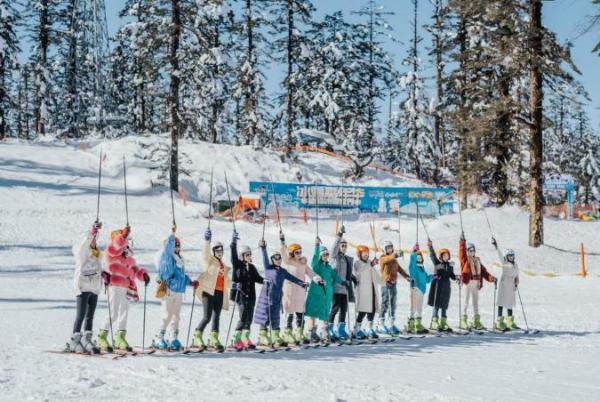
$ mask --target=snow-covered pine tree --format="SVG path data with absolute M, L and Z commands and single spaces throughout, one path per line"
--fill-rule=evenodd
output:
M 127 0 L 119 15 L 129 20 L 119 29 L 115 35 L 116 46 L 111 55 L 111 70 L 115 73 L 119 74 L 127 85 L 122 92 L 123 98 L 118 109 L 127 111 L 122 115 L 112 119 L 122 121 L 121 134 L 133 133 L 138 135 L 164 130 L 168 111 L 165 107 L 168 90 L 168 62 L 167 57 L 169 44 L 166 20 L 170 21 L 169 16 L 170 5 L 163 2 L 159 3 L 149 0 Z
M 54 56 L 50 48 L 56 41 L 55 24 L 58 18 L 59 0 L 26 0 L 24 16 L 27 21 L 29 39 L 32 44 L 30 55 L 30 61 L 32 66 L 33 84 L 35 92 L 34 108 L 33 112 L 35 120 L 34 127 L 36 137 L 46 134 L 49 125 L 50 109 L 53 103 L 52 96 L 53 87 L 51 66 Z
M 445 117 L 447 105 L 443 87 L 445 72 L 445 67 L 447 59 L 446 53 L 448 52 L 449 44 L 448 44 L 451 34 L 446 28 L 448 10 L 445 6 L 446 0 L 430 0 L 433 6 L 432 22 L 424 27 L 431 34 L 432 41 L 428 54 L 431 58 L 431 62 L 435 67 L 435 95 L 432 100 L 430 108 L 434 118 L 433 129 L 433 136 L 440 152 L 439 166 L 441 175 L 450 178 L 447 160 L 451 155 L 452 146 L 446 146 L 450 141 L 445 122 Z
M 400 77 L 399 82 L 400 90 L 406 94 L 400 105 L 400 117 L 399 121 L 400 143 L 406 144 L 405 155 L 398 155 L 401 159 L 400 163 L 408 172 L 414 172 L 418 179 L 439 182 L 439 170 L 438 163 L 440 159 L 439 149 L 434 137 L 430 109 L 431 102 L 425 92 L 425 83 L 421 76 L 422 72 L 421 61 L 419 57 L 419 45 L 422 39 L 418 34 L 418 0 L 412 0 L 413 5 L 412 32 L 411 40 L 407 55 L 401 63 L 408 67 L 408 71 Z
M 15 133 L 19 132 L 16 127 L 10 128 L 8 120 L 9 111 L 18 107 L 18 98 L 16 99 L 12 90 L 14 82 L 13 77 L 13 73 L 17 66 L 17 54 L 20 50 L 17 36 L 17 32 L 20 21 L 20 15 L 17 10 L 13 5 L 13 1 L 5 0 L 0 0 L 0 140 L 4 139 L 9 135 L 9 131 Z
M 232 50 L 236 57 L 237 78 L 233 84 L 232 89 L 233 98 L 238 106 L 235 116 L 236 128 L 236 138 L 238 142 L 248 145 L 261 146 L 269 142 L 267 137 L 269 130 L 268 100 L 265 96 L 263 67 L 268 56 L 267 50 L 268 46 L 263 30 L 268 22 L 266 15 L 266 2 L 254 0 L 237 0 L 242 3 L 243 11 L 242 17 L 235 22 L 234 30 L 236 39 Z
M 362 39 L 356 43 L 361 54 L 362 77 L 366 98 L 365 103 L 367 120 L 366 133 L 366 144 L 373 147 L 376 142 L 376 129 L 375 125 L 379 111 L 377 105 L 377 100 L 383 99 L 386 94 L 386 89 L 390 87 L 390 81 L 395 78 L 395 72 L 392 59 L 383 49 L 382 40 L 385 37 L 393 41 L 395 40 L 390 34 L 392 27 L 385 18 L 395 13 L 384 11 L 383 6 L 377 4 L 375 0 L 368 0 L 367 5 L 352 13 L 366 19 L 358 28 L 363 32 Z
M 310 0 L 274 0 L 272 4 L 271 11 L 273 18 L 273 35 L 279 37 L 272 43 L 279 55 L 274 59 L 286 65 L 286 74 L 281 85 L 284 89 L 284 94 L 280 98 L 281 111 L 285 110 L 285 127 L 284 142 L 288 155 L 291 150 L 293 130 L 297 128 L 297 103 L 295 98 L 296 92 L 296 79 L 303 73 L 296 70 L 299 58 L 302 51 L 301 43 L 305 42 L 302 27 L 310 23 L 312 13 L 315 8 Z M 282 120 L 283 115 L 280 111 L 275 117 L 277 122 Z

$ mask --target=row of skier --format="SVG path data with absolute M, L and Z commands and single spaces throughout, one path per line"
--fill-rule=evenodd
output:
M 280 232 L 280 249 L 268 253 L 265 240 L 260 240 L 259 246 L 264 272 L 262 276 L 254 264 L 252 250 L 248 245 L 239 245 L 239 234 L 234 230 L 230 246 L 230 267 L 226 262 L 223 242 L 213 242 L 211 229 L 204 233 L 203 270 L 194 281 L 186 273 L 180 240 L 175 234 L 175 226 L 156 256 L 156 279 L 162 289 L 157 295 L 161 298 L 161 322 L 152 343 L 154 348 L 180 350 L 179 328 L 183 295 L 188 287 L 192 287 L 195 297 L 203 304 L 203 316 L 196 328 L 192 340 L 192 347 L 223 350 L 219 334 L 221 311 L 230 309 L 230 300 L 238 311 L 238 320 L 230 343 L 238 350 L 255 348 L 249 332 L 252 322 L 260 326 L 258 345 L 273 347 L 313 342 L 347 340 L 351 335 L 359 339 L 377 338 L 379 334 L 397 335 L 402 332 L 396 324 L 396 305 L 399 281 L 406 280 L 410 290 L 410 315 L 404 330 L 411 333 L 428 332 L 422 322 L 423 303 L 429 286 L 427 304 L 433 307 L 430 329 L 437 331 L 452 331 L 448 324 L 447 313 L 451 295 L 451 280 L 465 287 L 465 298 L 459 326 L 464 330 L 485 330 L 479 315 L 479 294 L 485 280 L 497 286 L 498 281 L 486 268 L 477 255 L 475 245 L 466 241 L 463 232 L 459 242 L 459 270 L 455 271 L 450 251 L 446 247 L 435 251 L 432 241 L 428 241 L 429 254 L 434 267 L 433 275 L 426 272 L 424 265 L 424 255 L 417 242 L 413 248 L 407 273 L 401 265 L 402 252 L 396 254 L 392 241 L 386 240 L 381 243 L 382 256 L 371 257 L 369 247 L 362 245 L 356 246 L 356 260 L 348 252 L 348 243 L 344 238 L 346 228 L 342 225 L 330 252 L 317 236 L 310 264 L 300 243 L 287 244 L 284 234 Z M 138 266 L 128 240 L 131 230 L 129 225 L 110 233 L 110 241 L 104 252 L 105 269 L 96 242 L 101 224 L 96 222 L 89 233 L 72 249 L 76 259 L 74 282 L 77 300 L 76 317 L 68 351 L 97 353 L 101 350 L 132 350 L 126 338 L 129 303 L 139 301 L 136 281 L 142 281 L 146 287 L 150 282 L 149 271 Z M 497 253 L 503 262 L 496 302 L 498 307 L 495 327 L 499 330 L 517 329 L 512 313 L 519 276 L 514 250 Z M 108 313 L 95 342 L 92 337 L 93 319 L 99 293 L 103 285 L 107 288 Z M 354 328 L 345 327 L 349 320 L 349 303 L 355 303 Z M 470 304 L 473 311 L 472 321 L 467 322 L 467 315 Z M 210 333 L 205 343 L 206 329 L 210 323 Z M 256 284 L 263 284 L 257 298 Z M 282 332 L 281 316 L 284 312 L 284 327 Z M 499 250 L 494 238 L 491 243 Z

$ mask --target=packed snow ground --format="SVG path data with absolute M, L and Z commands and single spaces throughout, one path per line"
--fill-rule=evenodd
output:
M 521 292 L 530 326 L 543 330 L 539 335 L 493 335 L 421 339 L 380 345 L 334 348 L 260 355 L 250 354 L 153 355 L 117 360 L 48 354 L 43 351 L 62 346 L 70 334 L 74 314 L 72 242 L 88 229 L 95 217 L 98 144 L 85 148 L 75 145 L 7 142 L 0 144 L 0 313 L 3 328 L 0 349 L 0 400 L 12 401 L 29 400 L 247 400 L 251 401 L 474 400 L 596 400 L 600 389 L 597 379 L 600 356 L 600 313 L 597 309 L 600 259 L 592 256 L 587 261 L 590 274 L 586 279 L 573 275 L 579 271 L 579 256 L 543 247 L 535 251 L 527 246 L 527 214 L 514 207 L 487 211 L 501 247 L 514 247 L 522 270 L 561 274 L 557 277 L 521 275 Z M 306 181 L 337 183 L 343 163 L 324 156 L 304 155 L 296 165 L 281 162 L 276 153 L 204 144 L 184 144 L 193 173 L 190 186 L 197 188 L 197 197 L 185 207 L 178 200 L 175 211 L 189 272 L 198 273 L 210 167 L 214 165 L 216 180 L 226 168 L 235 192 L 246 190 L 249 179 L 292 180 L 296 169 L 300 169 Z M 153 258 L 171 224 L 169 193 L 151 185 L 154 176 L 137 139 L 127 139 L 103 144 L 108 156 L 104 166 L 100 217 L 104 224 L 99 245 L 104 248 L 108 231 L 125 224 L 120 155 L 128 155 L 129 212 L 138 264 L 154 271 Z M 598 223 L 545 220 L 546 242 L 576 252 L 582 240 L 590 251 L 598 251 Z M 500 274 L 482 210 L 468 210 L 463 214 L 467 240 L 476 242 L 483 260 L 495 274 Z M 425 221 L 436 246 L 449 246 L 455 257 L 459 231 L 457 215 Z M 315 235 L 313 222 L 283 221 L 287 238 L 311 249 Z M 128 337 L 134 346 L 142 343 L 142 303 L 130 307 Z M 350 242 L 371 244 L 367 222 L 357 218 L 345 224 Z M 147 342 L 156 330 L 160 311 L 152 286 L 148 291 Z M 261 234 L 261 227 L 245 222 L 237 223 L 242 242 L 255 246 Z M 397 219 L 377 220 L 377 238 L 397 241 Z M 484 324 L 491 326 L 493 286 L 486 285 L 480 298 Z M 402 245 L 407 249 L 415 240 L 415 220 L 404 216 L 401 228 Z M 231 222 L 213 221 L 214 237 L 229 244 Z M 400 285 L 398 305 L 399 323 L 407 318 L 408 301 L 407 288 Z M 383 174 L 367 177 L 362 183 L 400 185 L 394 177 Z M 182 339 L 187 333 L 191 299 L 189 291 L 182 312 Z M 321 221 L 322 239 L 331 244 L 335 221 Z M 457 290 L 455 286 L 449 313 L 451 325 L 458 325 Z M 96 329 L 106 317 L 106 298 L 101 295 L 95 322 Z M 276 246 L 278 227 L 269 222 L 266 237 L 269 246 Z M 221 339 L 225 336 L 230 314 L 224 311 L 221 321 Z M 194 311 L 193 326 L 200 320 L 200 306 Z M 524 325 L 521 312 L 517 309 L 517 323 Z M 424 315 L 428 323 L 431 311 L 426 307 Z M 219 178 L 219 194 L 225 189 Z

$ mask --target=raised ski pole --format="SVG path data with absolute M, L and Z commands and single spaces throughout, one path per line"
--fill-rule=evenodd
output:
M 459 198 L 458 202 L 459 216 L 460 223 L 461 233 L 464 233 L 463 223 L 462 214 L 462 210 L 461 201 Z
M 462 308 L 461 302 L 462 303 L 461 299 L 462 299 L 461 293 L 462 285 L 462 280 L 460 277 L 460 273 L 459 276 L 458 285 L 459 291 L 458 304 L 459 306 L 458 310 L 459 318 L 459 327 L 460 329 L 460 325 L 462 310 L 461 312 Z
M 492 237 L 495 237 L 491 226 L 490 221 L 489 219 L 486 211 L 484 207 L 483 209 L 484 215 L 486 219 L 487 225 L 489 229 L 490 233 Z
M 209 195 L 209 200 L 208 219 L 208 228 L 210 231 L 211 226 L 212 212 L 212 207 L 213 187 L 213 172 L 214 168 L 211 168 L 210 184 Z
M 418 244 L 419 238 L 419 219 L 418 221 L 419 213 L 419 207 L 418 198 L 415 203 L 416 205 L 417 222 L 416 223 L 416 241 Z
M 316 232 L 318 238 L 319 236 L 319 209 L 318 192 L 316 188 L 315 189 L 315 197 L 316 215 Z
M 420 220 L 427 237 L 428 241 L 432 240 L 431 239 L 428 232 L 427 228 L 423 219 L 422 214 L 419 213 L 419 218 Z
M 531 332 L 530 328 L 529 328 L 526 316 L 524 307 L 518 286 L 516 286 L 517 292 L 519 299 L 525 323 L 527 329 L 527 333 Z
M 269 194 L 268 190 L 266 194 L 266 199 L 264 203 L 264 211 L 263 216 L 264 214 L 263 220 L 262 231 L 262 235 L 261 240 L 264 240 L 265 236 L 266 223 L 267 217 L 267 203 L 269 195 Z
M 103 153 L 101 148 L 100 153 L 99 161 L 98 174 L 98 182 L 97 199 L 96 220 L 96 222 L 99 222 L 99 218 L 100 198 L 101 188 L 102 168 L 102 163 Z
M 234 232 L 238 232 L 236 231 L 235 220 L 235 214 L 231 199 L 230 194 L 229 186 L 226 171 L 225 173 L 225 177 L 227 194 L 229 207 L 231 211 L 232 219 L 232 223 Z
M 126 219 L 126 224 L 129 225 L 128 214 L 128 202 L 127 183 L 127 176 L 126 165 L 125 156 L 123 156 L 123 171 L 124 177 L 123 175 L 124 181 L 124 191 L 125 199 Z
M 189 341 L 191 330 L 192 320 L 195 303 L 196 295 L 196 290 L 194 287 L 193 293 L 193 297 L 191 309 L 190 314 L 188 329 L 186 340 L 186 350 L 183 352 L 186 354 L 190 352 L 189 345 Z
M 344 224 L 344 207 L 345 203 L 344 194 L 344 180 L 342 177 L 341 199 L 341 215 L 340 219 L 342 227 Z
M 145 347 L 145 342 L 146 322 L 146 305 L 147 297 L 146 299 L 147 293 L 147 286 L 145 283 L 144 288 L 144 293 L 143 312 L 143 327 L 142 346 L 142 354 L 144 353 Z
M 401 224 L 400 205 L 400 199 L 398 199 L 398 248 L 400 253 L 402 249 L 401 244 Z
M 270 175 L 270 180 L 271 192 L 273 195 L 274 200 L 276 209 L 276 216 L 280 231 L 280 233 L 283 233 L 282 228 L 281 220 L 280 211 L 278 206 L 277 195 L 274 189 L 272 177 Z

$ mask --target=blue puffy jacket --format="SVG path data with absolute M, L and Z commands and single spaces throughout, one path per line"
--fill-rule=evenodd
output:
M 158 277 L 162 281 L 166 281 L 168 289 L 172 292 L 181 293 L 185 292 L 187 286 L 191 283 L 191 279 L 185 273 L 185 266 L 177 266 L 177 261 L 174 254 L 175 244 L 175 237 L 172 233 L 168 238 L 161 253 L 157 268 Z
M 433 275 L 427 273 L 425 270 L 423 265 L 419 266 L 417 263 L 417 253 L 413 251 L 410 258 L 409 269 L 409 273 L 410 277 L 414 280 L 414 285 L 411 281 L 411 288 L 417 287 L 424 295 L 426 291 L 427 284 L 431 282 L 433 278 Z

